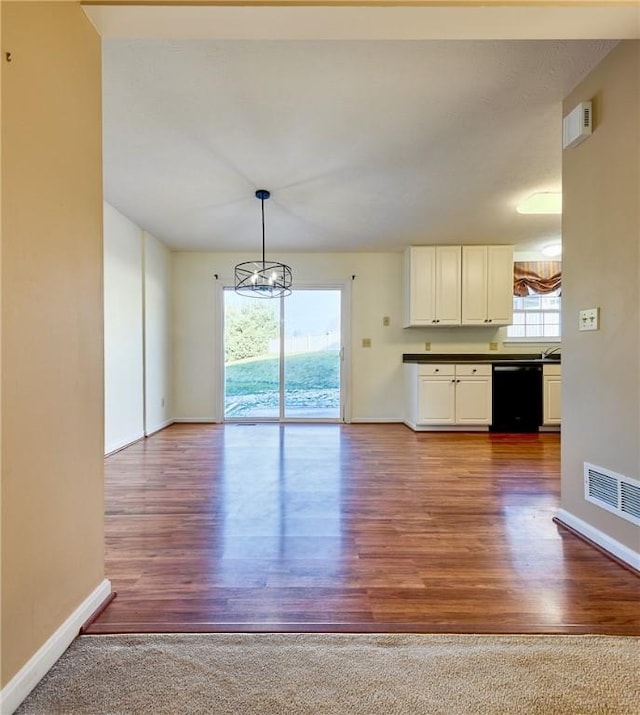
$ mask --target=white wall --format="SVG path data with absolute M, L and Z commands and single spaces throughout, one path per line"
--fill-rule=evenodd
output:
M 104 207 L 104 349 L 105 371 L 105 453 L 111 452 L 144 436 L 143 399 L 143 293 L 142 232 L 137 226 L 111 206 L 105 202 Z
M 171 423 L 172 417 L 171 270 L 171 253 L 159 240 L 143 231 L 109 204 L 104 203 L 104 296 L 105 318 L 105 453 L 109 453 Z
M 403 253 L 334 253 L 330 254 L 278 254 L 277 258 L 291 265 L 295 284 L 304 285 L 345 283 L 351 289 L 351 417 L 355 420 L 401 420 L 403 416 L 403 386 L 402 353 L 424 352 L 426 342 L 430 342 L 432 352 L 488 352 L 490 342 L 499 341 L 501 330 L 494 328 L 402 328 L 403 272 Z M 223 253 L 199 253 L 177 252 L 172 254 L 174 289 L 173 335 L 174 339 L 174 418 L 186 420 L 220 420 L 220 397 L 216 389 L 222 355 L 220 328 L 220 285 L 233 285 L 233 267 L 238 262 L 256 257 Z M 362 348 L 364 337 L 372 339 L 372 348 Z M 390 316 L 390 327 L 383 326 L 383 316 Z M 531 351 L 530 346 L 518 350 Z
M 145 385 L 145 433 L 150 434 L 170 424 L 172 420 L 172 383 L 171 300 L 171 254 L 164 244 L 150 234 L 144 232 L 144 341 L 145 369 L 144 373 Z

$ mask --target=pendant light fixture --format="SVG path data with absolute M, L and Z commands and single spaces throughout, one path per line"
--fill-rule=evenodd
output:
M 282 263 L 265 260 L 265 234 L 264 203 L 270 196 L 270 191 L 263 189 L 255 191 L 255 197 L 261 200 L 262 222 L 262 260 L 250 261 L 237 264 L 235 268 L 235 292 L 248 297 L 269 298 L 285 297 L 291 294 L 292 274 L 290 267 Z

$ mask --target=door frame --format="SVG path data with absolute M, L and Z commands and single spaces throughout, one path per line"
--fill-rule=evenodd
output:
M 236 418 L 226 419 L 224 411 L 224 396 L 225 392 L 224 375 L 225 366 L 224 357 L 224 333 L 225 323 L 224 316 L 225 310 L 224 291 L 234 289 L 230 281 L 218 280 L 216 288 L 216 302 L 218 306 L 216 313 L 216 333 L 218 337 L 217 366 L 215 383 L 217 422 L 224 423 L 317 423 L 349 423 L 351 419 L 351 281 L 324 282 L 318 283 L 307 281 L 296 284 L 293 290 L 329 290 L 340 291 L 340 322 L 341 357 L 340 364 L 340 416 L 335 418 L 289 418 L 285 417 L 253 418 Z M 280 379 L 282 380 L 284 367 L 283 356 L 283 344 L 281 341 L 280 356 Z

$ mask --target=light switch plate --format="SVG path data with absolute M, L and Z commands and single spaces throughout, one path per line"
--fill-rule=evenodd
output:
M 591 331 L 599 329 L 599 308 L 582 309 L 579 313 L 579 331 Z

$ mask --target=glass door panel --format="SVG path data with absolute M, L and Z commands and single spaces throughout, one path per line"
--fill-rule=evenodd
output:
M 281 415 L 281 348 L 280 343 L 281 301 L 243 297 L 232 290 L 224 290 L 224 419 L 279 419 Z
M 284 367 L 283 402 L 285 419 L 339 419 L 341 415 L 341 290 L 297 289 L 284 300 L 283 343 Z
M 224 420 L 339 420 L 341 416 L 341 289 L 296 289 L 290 296 L 280 299 L 263 299 L 240 296 L 231 289 L 224 289 Z

